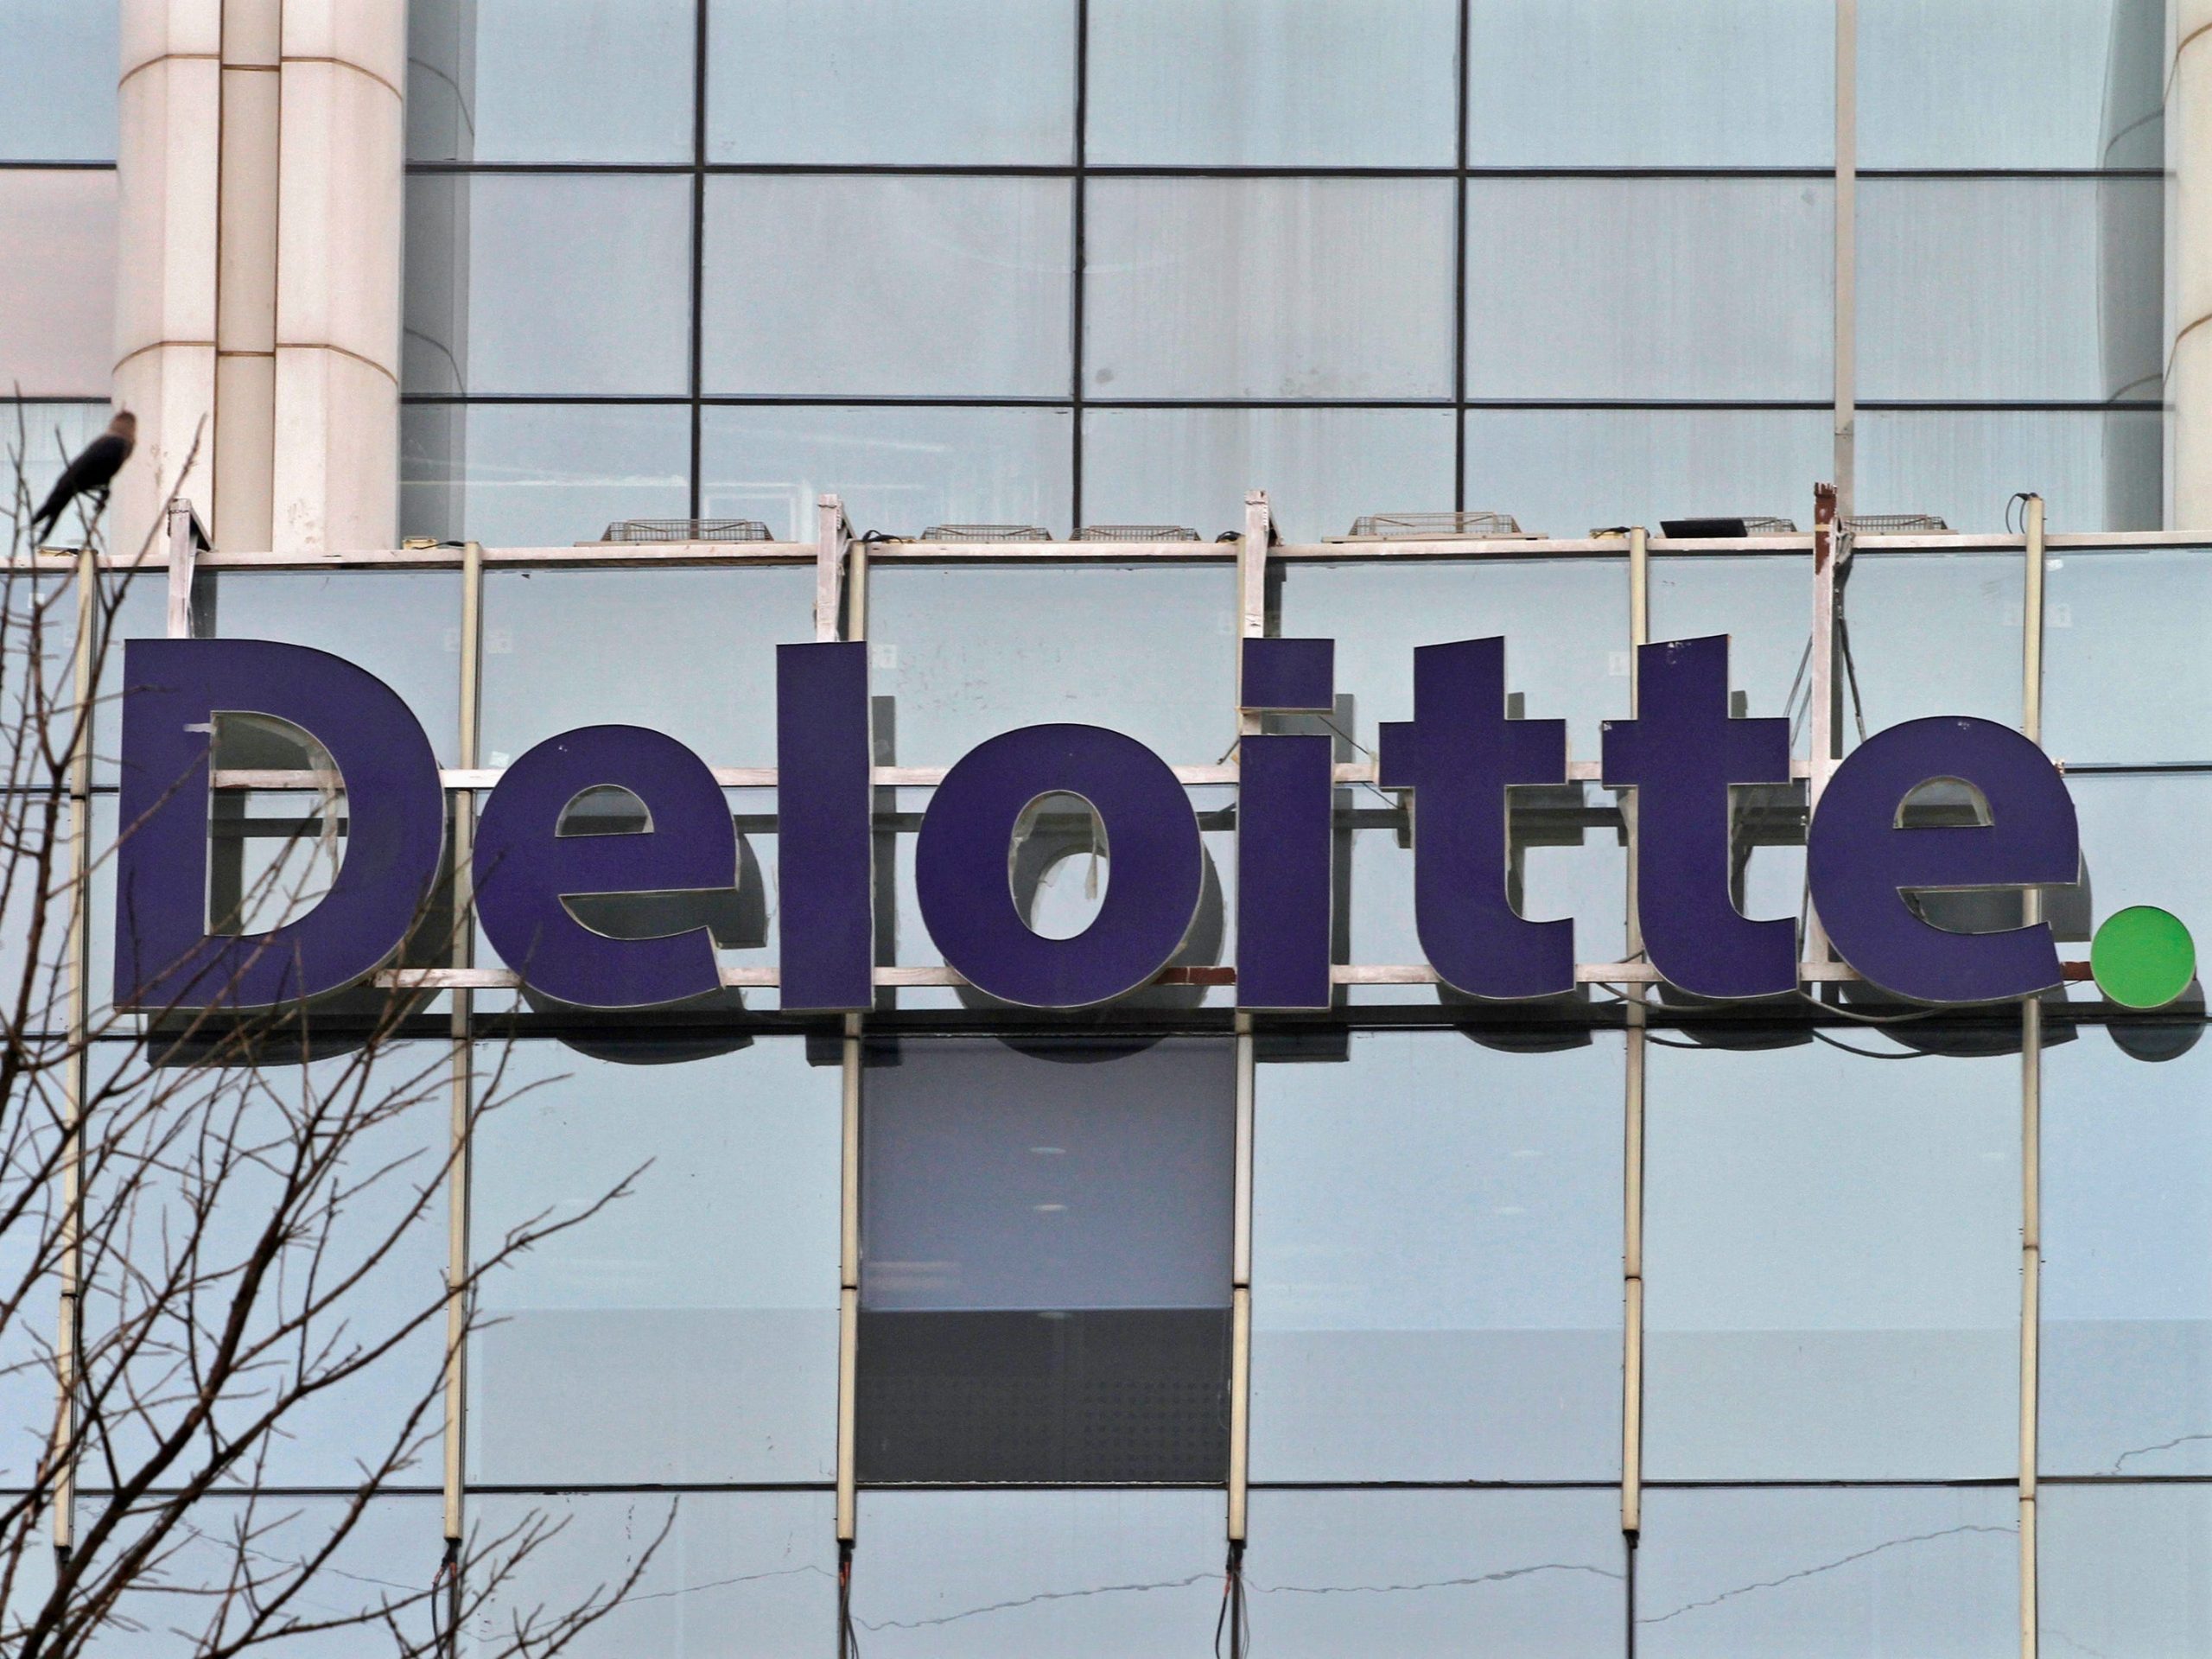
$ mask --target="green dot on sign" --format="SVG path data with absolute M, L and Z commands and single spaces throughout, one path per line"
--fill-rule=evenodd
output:
M 2118 912 L 2099 925 L 2092 943 L 2091 964 L 2094 981 L 2108 999 L 2124 1007 L 2145 1009 L 2164 1007 L 2180 996 L 2196 976 L 2196 956 L 2193 940 L 2186 926 L 2173 915 L 2156 906 L 2135 906 Z

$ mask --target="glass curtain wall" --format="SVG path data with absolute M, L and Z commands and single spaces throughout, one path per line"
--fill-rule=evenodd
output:
M 414 0 L 404 520 L 410 532 L 529 545 L 590 538 L 614 517 L 744 517 L 785 537 L 810 535 L 814 495 L 840 492 L 857 528 L 911 536 L 937 523 L 1180 523 L 1207 537 L 1238 526 L 1243 491 L 1271 486 L 1289 540 L 1341 534 L 1360 512 L 1453 507 L 1503 512 L 1548 535 L 1701 514 L 1810 518 L 1810 483 L 1834 473 L 1836 200 L 1832 0 L 1395 0 L 1356 7 L 1315 0 L 965 0 L 957 7 L 699 0 Z M 1998 530 L 2012 490 L 2040 488 L 2060 531 L 2156 527 L 2159 502 L 2160 13 L 2155 0 L 2041 0 L 2027 9 L 1861 0 L 1859 45 L 1856 353 L 1859 512 L 1937 514 L 1956 529 Z

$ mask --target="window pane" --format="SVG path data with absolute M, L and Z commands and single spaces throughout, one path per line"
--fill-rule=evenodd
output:
M 835 1473 L 840 1072 L 809 1064 L 802 1039 L 780 1036 L 677 1065 L 623 1065 L 539 1039 L 480 1052 L 490 1108 L 478 1132 L 474 1224 L 480 1257 L 515 1227 L 575 1217 L 621 1186 L 628 1194 L 486 1274 L 480 1297 L 486 1318 L 470 1354 L 472 1480 L 492 1484 L 826 1480 Z
M 1589 1491 L 1255 1491 L 1250 1544 L 1245 1562 L 1254 1647 L 1263 1653 L 1308 1659 L 1354 1659 L 1354 1656 L 1475 1653 L 1524 1659 L 1553 1655 L 1617 1656 L 1624 1652 L 1625 1560 L 1615 1493 Z
M 2037 1606 L 2045 1650 L 2110 1655 L 2183 1656 L 2212 1649 L 2212 1605 L 2205 1595 L 2212 1528 L 2212 1490 L 2201 1484 L 2133 1484 L 2044 1486 L 2037 1494 Z
M 1449 410 L 1090 410 L 1084 416 L 1085 515 L 1093 524 L 1173 522 L 1194 529 L 1202 538 L 1243 530 L 1246 493 L 1267 486 L 1276 533 L 1285 540 L 1307 542 L 1343 534 L 1361 513 L 1448 504 L 1452 495 L 1453 440 Z
M 2024 575 L 2021 553 L 1871 552 L 1863 548 L 1853 557 L 1841 604 L 1848 624 L 1846 743 L 1856 741 L 1861 724 L 1868 735 L 1908 719 L 1931 715 L 1972 715 L 2017 727 L 2019 721 Z
M 1628 584 L 1625 556 L 1291 563 L 1281 582 L 1281 626 L 1284 637 L 1334 637 L 1339 716 L 1346 694 L 1354 699 L 1355 721 L 1347 728 L 1363 755 L 1372 756 L 1378 721 L 1413 718 L 1413 650 L 1418 645 L 1503 634 L 1507 638 L 1507 691 L 1523 695 L 1528 718 L 1567 718 L 1570 757 L 1586 760 L 1599 757 L 1599 721 L 1629 715 Z
M 1164 0 L 1093 0 L 1089 8 L 1089 160 L 1093 164 L 1405 166 L 1453 164 L 1458 17 L 1454 0 L 1387 0 L 1351 10 L 1321 0 L 1237 0 L 1229 5 L 1194 7 Z
M 0 292 L 9 297 L 0 312 L 0 385 L 10 394 L 29 397 L 107 396 L 115 360 L 116 175 L 107 170 L 0 169 L 0 222 L 10 228 L 0 245 Z
M 1657 8 L 1633 0 L 1485 0 L 1470 10 L 1469 154 L 1476 166 L 1827 166 L 1833 156 L 1834 22 L 1827 0 L 1706 0 L 1695 6 Z M 1591 88 L 1601 85 L 1646 86 L 1656 96 L 1593 99 Z
M 42 403 L 0 397 L 0 452 L 3 452 L 11 496 L 16 471 L 20 468 L 29 507 L 40 504 L 73 458 L 105 428 L 112 411 L 106 402 Z M 64 546 L 79 541 L 80 514 L 96 504 L 82 498 L 48 536 L 48 542 Z M 22 510 L 22 505 L 10 500 L 10 516 Z
M 1809 481 L 1832 471 L 1832 416 L 1823 410 L 1470 410 L 1466 414 L 1468 505 L 1512 512 L 1525 530 L 1561 537 L 1580 537 L 1592 529 L 1641 524 L 1656 530 L 1664 518 L 1766 514 L 1810 524 Z
M 667 393 L 686 389 L 690 293 L 690 182 L 683 177 L 609 175 L 557 175 L 479 174 L 410 177 L 404 382 L 408 391 Z
M 1653 1479 L 1967 1478 L 2008 1475 L 2017 1465 L 2019 1192 L 2018 1058 L 2006 1054 L 1970 1058 L 1908 1046 L 1861 1027 L 1793 1047 L 1736 1052 L 1654 1041 L 1648 1061 L 1646 1471 Z M 1916 1025 L 1910 1041 L 1942 1041 L 1941 1029 Z
M 1767 1659 L 1853 1659 L 1871 1653 L 1942 1656 L 1943 1659 L 2011 1659 L 2019 1649 L 2017 1497 L 2009 1487 L 1950 1490 L 1646 1491 L 1636 1591 L 1636 1652 L 1650 1659 L 1706 1659 L 1713 1655 L 1757 1655 Z
M 459 765 L 459 698 L 461 578 L 458 571 L 260 572 L 208 570 L 195 576 L 194 600 L 201 636 L 273 640 L 331 652 L 377 677 L 406 701 L 442 765 Z
M 695 0 L 412 0 L 409 35 L 408 155 L 413 160 L 480 162 L 676 162 L 691 160 Z
M 1859 512 L 1865 513 L 1932 512 L 1955 531 L 2003 532 L 2012 493 L 2031 487 L 2046 497 L 2048 529 L 2055 532 L 2157 529 L 2161 523 L 2162 433 L 2158 410 L 1864 410 L 1859 415 Z
M 1859 164 L 1870 168 L 2035 168 L 2160 167 L 2164 159 L 2161 112 L 2164 17 L 2159 0 L 1863 0 L 1859 9 Z
M 2202 1173 L 2212 1166 L 2212 1054 L 2190 1027 L 2084 1027 L 2045 1051 L 2043 1083 L 2044 1265 L 2039 1463 L 2051 1473 L 2108 1476 L 2212 1474 L 2212 1185 Z M 2120 1048 L 2115 1036 L 2141 1050 L 2142 1058 Z
M 485 575 L 485 674 L 481 728 L 486 765 L 503 766 L 546 738 L 580 726 L 629 722 L 662 731 L 690 747 L 712 766 L 764 766 L 775 765 L 775 645 L 813 640 L 814 570 L 810 565 L 765 565 L 715 569 L 493 570 Z M 609 631 L 605 619 L 619 613 L 626 626 Z
M 1072 161 L 1076 7 L 1071 0 L 940 0 L 925 7 L 886 6 L 874 0 L 708 0 L 709 92 L 708 158 L 710 162 L 1051 163 Z
M 2148 762 L 2212 760 L 2212 667 L 2202 643 L 2212 628 L 2212 548 L 2158 548 L 2143 550 L 2075 549 L 2048 556 L 2045 597 L 2044 741 L 2050 752 L 2073 761 Z
M 612 521 L 632 518 L 681 518 L 689 507 L 689 413 L 681 406 L 468 405 L 432 404 L 402 406 L 402 533 L 444 540 L 474 539 L 491 546 L 561 546 L 598 538 Z
M 1452 188 L 1446 181 L 1419 180 L 1113 180 L 1090 183 L 1086 220 L 1085 391 L 1099 397 L 1245 397 L 1289 398 L 1449 397 L 1452 385 Z
M 260 1356 L 221 1382 L 214 1427 L 233 1436 L 284 1404 L 273 1432 L 225 1476 L 227 1483 L 354 1487 L 366 1467 L 397 1459 L 394 1484 L 436 1488 L 438 1404 L 442 1395 L 450 1049 L 444 1042 L 391 1043 L 295 1065 L 154 1066 L 137 1043 L 102 1042 L 89 1058 L 94 1100 L 85 1155 L 89 1177 L 85 1389 L 106 1403 L 84 1459 L 86 1469 L 134 1468 L 181 1426 L 209 1382 L 229 1308 L 288 1194 L 295 1219 L 254 1294 L 244 1330 Z M 358 1357 L 389 1343 L 390 1351 L 364 1365 Z M 224 1316 L 208 1314 L 209 1297 L 219 1297 Z
M 0 81 L 11 90 L 0 109 L 0 160 L 109 161 L 117 156 L 117 81 L 120 55 L 118 35 L 120 5 L 112 0 L 13 0 L 0 39 Z M 0 292 L 21 293 L 11 283 L 0 283 Z
M 1062 180 L 1022 178 L 801 177 L 717 176 L 708 185 L 703 374 L 708 391 L 821 395 L 1067 395 L 1071 372 L 1068 334 L 1072 249 L 1071 185 Z
M 2102 401 L 2158 397 L 2161 382 L 2161 188 L 2158 179 L 1867 179 L 1859 194 L 1859 396 L 1868 400 L 2011 399 Z
M 817 534 L 816 502 L 820 493 L 837 493 L 855 529 L 912 536 L 943 524 L 1023 524 L 1061 530 L 1069 523 L 1072 416 L 1065 409 L 722 407 L 702 410 L 702 512 L 761 519 L 777 537 L 812 540 Z
M 1057 721 L 1102 724 L 1147 744 L 1171 765 L 1214 764 L 1230 748 L 1236 736 L 1235 568 L 1224 559 L 1198 565 L 1154 562 L 1142 565 L 880 563 L 870 574 L 869 653 L 874 694 L 893 701 L 896 765 L 950 765 L 986 738 L 1024 725 Z M 887 742 L 881 713 L 878 715 L 877 743 Z
M 2085 942 L 2094 924 L 2133 904 L 2156 905 L 2182 918 L 2199 940 L 2212 940 L 2212 864 L 2202 856 L 2203 826 L 2212 820 L 2212 774 L 2196 772 L 2147 776 L 2071 774 L 2066 783 L 2075 806 L 2086 884 L 2078 890 L 2055 889 L 2048 904 L 2062 941 Z M 2102 999 L 2094 983 L 2069 985 L 2069 995 L 2093 1002 Z M 2062 950 L 2063 957 L 2087 957 L 2087 949 Z
M 872 1048 L 864 1083 L 860 1438 L 861 1478 L 874 1481 L 1217 1481 L 1224 1478 L 1235 1093 L 1234 1046 L 1219 1039 L 1053 1041 L 1014 1043 L 989 1039 L 920 1039 Z
M 1803 681 L 1812 625 L 1814 569 L 1810 554 L 1706 555 L 1670 552 L 1652 556 L 1649 566 L 1650 636 L 1657 641 L 1728 634 L 1731 689 L 1743 694 L 1745 707 L 1737 712 L 1756 717 L 1786 716 L 1797 720 L 1808 691 Z
M 495 1652 L 511 1644 L 516 1624 L 540 1609 L 554 1613 L 575 1607 L 590 1591 L 603 1585 L 602 1600 L 624 1582 L 657 1539 L 661 1540 L 626 1600 L 558 1650 L 571 1659 L 721 1659 L 732 1654 L 784 1656 L 809 1654 L 828 1645 L 836 1620 L 835 1499 L 829 1492 L 567 1493 L 563 1494 L 483 1494 L 470 1497 L 470 1519 L 486 1537 L 504 1536 L 537 1516 L 551 1534 L 488 1599 L 467 1627 L 470 1647 Z
M 1475 178 L 1468 183 L 1467 385 L 1471 397 L 1700 399 L 1827 399 L 1832 391 L 1833 186 L 1822 180 Z
M 1075 1659 L 1203 1650 L 1213 1630 L 1222 1599 L 1223 1499 L 1217 1491 L 863 1492 L 858 1523 L 868 1543 L 856 1560 L 852 1592 L 853 1617 L 868 1659 L 1028 1659 L 1045 1653 Z
M 1346 1061 L 1267 1065 L 1258 1071 L 1254 1217 L 1253 1476 L 1263 1481 L 1611 1479 L 1620 1459 L 1622 1044 L 1612 1032 L 1582 1047 L 1515 1054 L 1470 1031 L 1355 1032 Z

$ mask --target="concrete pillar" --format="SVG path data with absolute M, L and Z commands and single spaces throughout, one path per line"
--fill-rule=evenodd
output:
M 2165 404 L 2164 525 L 2169 529 L 2212 530 L 2212 0 L 2169 0 L 2165 112 Z
M 136 547 L 180 480 L 221 548 L 298 550 L 391 546 L 396 537 L 401 242 L 403 238 L 405 0 L 122 0 L 116 401 L 139 414 L 141 453 L 118 484 L 115 545 Z
M 281 167 L 278 237 L 273 547 L 283 550 L 318 551 L 393 546 L 397 536 L 398 378 L 400 366 L 404 187 L 405 0 L 283 0 Z
M 206 521 L 213 515 L 222 10 L 220 0 L 124 0 L 121 7 L 115 401 L 138 416 L 138 452 L 119 476 L 111 508 L 111 546 L 131 552 L 157 531 L 162 501 L 180 486 Z

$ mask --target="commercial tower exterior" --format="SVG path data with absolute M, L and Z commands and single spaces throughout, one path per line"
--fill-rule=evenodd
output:
M 517 762 L 574 728 L 618 723 L 668 734 L 714 769 L 736 833 L 736 880 L 686 909 L 576 914 L 611 938 L 708 926 L 721 988 L 676 1005 L 620 1011 L 550 1000 L 489 935 L 425 961 L 404 1050 L 531 1087 L 476 1135 L 466 1186 L 396 1274 L 634 1178 L 632 1197 L 486 1280 L 444 1446 L 379 1494 L 359 1576 L 416 1583 L 453 1527 L 548 1509 L 570 1523 L 518 1594 L 619 1575 L 676 1508 L 639 1593 L 571 1652 L 1160 1655 L 1233 1645 L 1289 1654 L 2170 1654 L 2212 1646 L 2212 1060 L 2197 988 L 2140 1009 L 2089 965 L 2100 924 L 2150 905 L 2211 939 L 2212 279 L 2212 14 L 2184 0 L 35 0 L 0 25 L 0 376 L 15 388 L 34 490 L 120 407 L 141 431 L 102 528 L 118 639 L 270 639 L 341 656 L 391 687 L 422 727 L 463 836 Z M 984 995 L 924 900 L 924 825 L 951 768 L 1002 732 L 1051 724 L 1121 733 L 1173 768 L 1202 849 L 1193 917 L 1159 977 L 1080 1008 Z M 1940 929 L 2050 928 L 2063 982 L 2002 1002 L 1911 1003 L 1866 982 L 1806 903 L 1807 818 L 1828 779 L 1888 728 L 1936 715 L 2012 728 L 2063 765 L 2082 879 L 1912 901 Z M 1645 938 L 1637 790 L 1613 770 L 1605 728 L 1647 714 L 1644 647 L 1726 634 L 1732 715 L 1786 721 L 1787 773 L 1731 795 L 1729 897 L 1745 917 L 1797 921 L 1798 989 L 1733 1001 L 1691 995 Z M 1414 719 L 1416 648 L 1502 637 L 1507 713 L 1565 725 L 1561 772 L 1509 796 L 1502 880 L 1520 918 L 1574 919 L 1573 992 L 1518 1001 L 1470 995 L 1440 963 L 1414 872 L 1425 819 L 1382 728 Z M 864 660 L 874 966 L 864 1007 L 791 1003 L 790 737 L 779 743 L 779 648 L 843 643 Z M 1254 1007 L 1239 908 L 1255 739 L 1329 741 L 1327 1007 Z M 1007 855 L 1010 901 L 1038 936 L 1079 938 L 1138 870 L 1109 812 L 1071 784 L 1028 804 Z M 271 1482 L 303 1506 L 341 1503 L 390 1399 L 369 1387 Z M 308 764 L 216 762 L 234 846 L 296 819 Z M 1319 701 L 1255 696 L 1251 641 L 1334 640 Z M 95 877 L 83 1001 L 105 1000 L 119 906 Z M 1900 828 L 1987 820 L 1970 779 L 1900 805 Z M 116 758 L 102 752 L 83 804 L 95 847 L 123 834 Z M 576 798 L 580 835 L 639 829 L 624 801 Z

